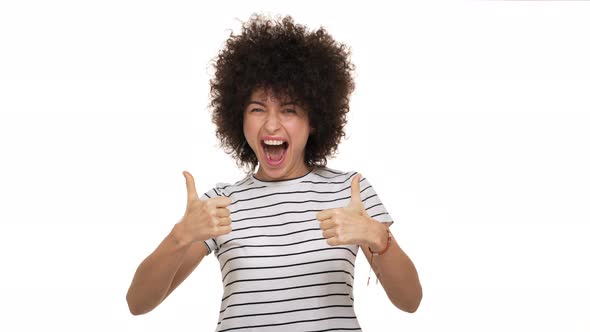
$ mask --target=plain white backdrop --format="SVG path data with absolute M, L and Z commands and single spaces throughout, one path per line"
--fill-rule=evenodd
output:
M 356 312 L 364 331 L 590 331 L 590 281 L 588 227 L 590 220 L 590 48 L 590 2 L 479 1 L 391 2 L 300 1 L 280 3 L 276 1 L 3 1 L 0 5 L 0 292 L 0 331 L 58 330 L 63 331 L 214 331 L 222 292 L 218 262 L 210 255 L 164 303 L 146 315 L 135 317 L 127 309 L 125 294 L 138 264 L 151 253 L 185 211 L 186 191 L 183 169 L 193 173 L 200 195 L 218 182 L 236 182 L 244 173 L 218 148 L 207 107 L 212 60 L 230 33 L 253 13 L 288 14 L 313 29 L 323 26 L 338 40 L 350 45 L 357 72 L 346 139 L 328 166 L 345 171 L 358 170 L 372 182 L 395 221 L 392 232 L 418 268 L 425 294 L 420 309 L 412 315 L 399 311 L 388 300 L 380 285 L 367 287 L 368 265 L 362 254 L 357 259 L 355 298 Z

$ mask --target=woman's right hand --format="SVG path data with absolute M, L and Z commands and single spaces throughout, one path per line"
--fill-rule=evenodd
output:
M 230 210 L 227 208 L 232 202 L 230 198 L 223 196 L 215 197 L 205 200 L 200 200 L 195 187 L 194 179 L 188 171 L 184 171 L 183 174 L 185 176 L 187 189 L 187 205 L 185 213 L 180 223 L 181 228 L 182 238 L 190 243 L 198 241 L 203 241 L 211 238 L 230 233 L 231 227 Z

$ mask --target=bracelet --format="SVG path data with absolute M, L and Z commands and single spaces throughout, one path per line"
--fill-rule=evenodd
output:
M 369 246 L 368 248 L 369 250 L 372 255 L 381 255 L 385 253 L 390 246 L 392 237 L 392 235 L 389 229 L 387 229 L 388 235 L 387 243 L 385 248 L 380 252 L 373 252 Z
M 368 249 L 371 254 L 371 258 L 369 264 L 370 269 L 369 272 L 369 276 L 367 282 L 367 286 L 368 286 L 370 282 L 370 278 L 373 261 L 373 257 L 376 255 L 381 255 L 385 253 L 390 246 L 391 242 L 391 240 L 393 237 L 389 229 L 387 229 L 388 234 L 388 238 L 386 246 L 381 252 L 373 252 L 368 246 Z M 379 280 L 379 276 L 376 275 L 376 284 L 378 284 Z

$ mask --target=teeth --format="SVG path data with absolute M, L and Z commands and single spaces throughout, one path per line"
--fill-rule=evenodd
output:
M 264 140 L 264 143 L 267 145 L 282 145 L 283 143 L 283 141 L 277 140 Z

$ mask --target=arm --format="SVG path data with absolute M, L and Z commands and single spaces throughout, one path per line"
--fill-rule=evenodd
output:
M 186 180 L 188 197 L 186 212 L 181 221 L 175 225 L 170 233 L 160 244 L 153 253 L 148 256 L 138 267 L 126 296 L 130 312 L 135 315 L 145 314 L 156 307 L 179 285 L 188 277 L 208 252 L 203 241 L 210 238 L 229 233 L 231 229 L 230 211 L 226 208 L 232 201 L 227 197 L 216 197 L 206 200 L 200 200 L 196 191 L 193 177 L 190 173 L 184 172 Z
M 134 315 L 144 314 L 152 310 L 156 307 L 177 287 L 186 279 L 198 265 L 208 252 L 203 243 L 199 242 L 190 243 L 180 240 L 181 224 L 176 224 L 170 233 L 160 244 L 138 267 L 128 291 L 126 297 L 130 312 Z
M 411 313 L 416 311 L 422 299 L 422 289 L 415 266 L 411 260 L 401 248 L 398 244 L 394 237 L 392 238 L 389 248 L 381 255 L 374 255 L 372 261 L 372 267 L 377 277 L 381 283 L 388 297 L 393 304 L 401 310 Z M 375 252 L 379 252 L 386 248 L 388 235 L 387 226 L 382 224 L 372 218 L 372 225 L 370 229 L 368 238 L 372 239 L 369 245 L 360 245 L 369 263 L 372 255 L 369 250 L 369 246 Z
M 372 254 L 368 250 L 369 245 L 374 252 L 381 252 L 386 248 L 388 236 L 387 226 L 372 218 L 368 215 L 361 200 L 360 185 L 360 173 L 351 180 L 351 201 L 346 207 L 320 211 L 316 216 L 320 223 L 320 227 L 329 245 L 337 245 L 356 244 L 360 245 L 370 263 Z M 400 309 L 407 312 L 416 312 L 422 298 L 422 290 L 416 269 L 412 262 L 393 238 L 389 248 L 381 255 L 373 257 L 372 267 L 383 286 L 391 302 Z

